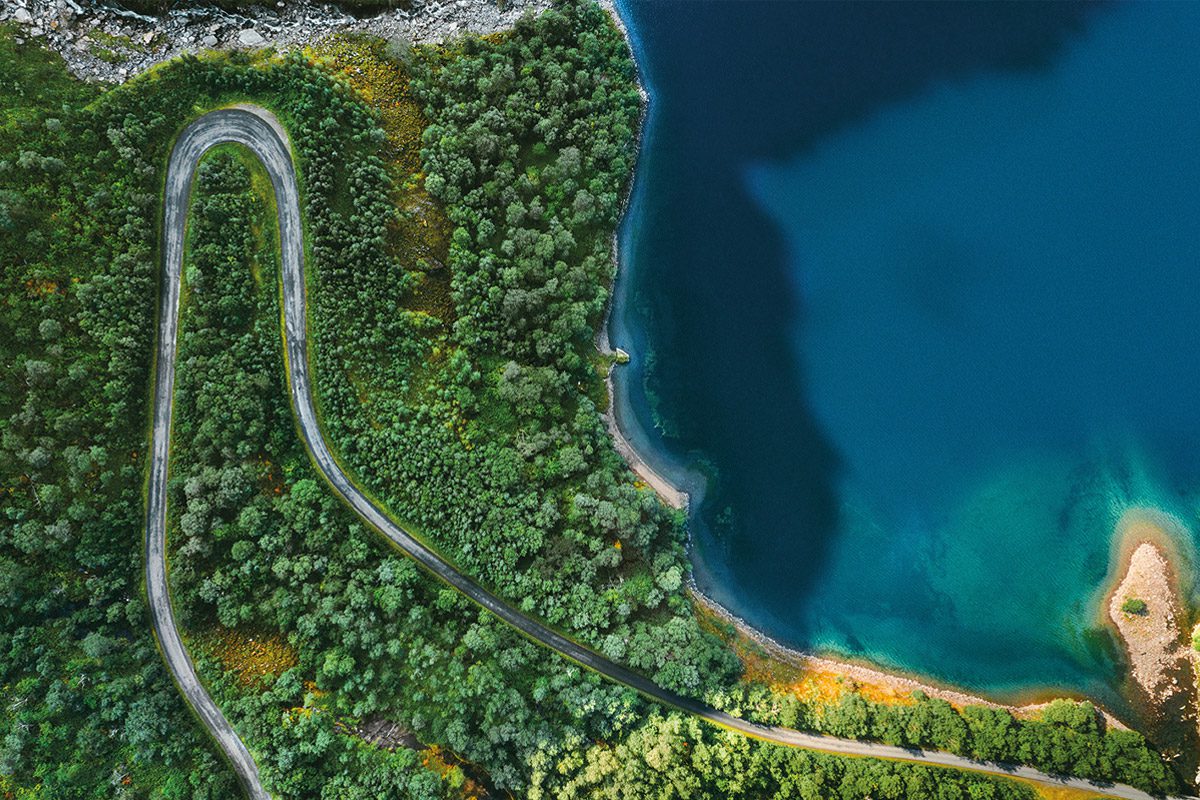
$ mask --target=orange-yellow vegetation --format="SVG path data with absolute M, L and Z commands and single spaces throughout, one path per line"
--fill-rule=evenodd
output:
M 441 207 L 425 190 L 420 156 L 421 136 L 428 122 L 411 91 L 409 73 L 401 58 L 419 58 L 415 53 L 404 53 L 380 39 L 363 36 L 339 34 L 323 40 L 307 50 L 310 57 L 343 76 L 364 100 L 378 111 L 387 142 L 385 157 L 393 173 L 397 189 L 395 200 L 400 212 L 391 243 L 397 256 L 406 267 L 423 273 L 415 283 L 407 306 L 412 310 L 425 312 L 447 323 L 454 319 L 454 310 L 447 264 L 451 226 Z
M 51 294 L 57 293 L 59 289 L 58 282 L 45 279 L 31 279 L 25 281 L 26 288 L 30 296 L 45 296 Z
M 1044 800 L 1096 800 L 1097 795 L 1093 792 L 1064 787 L 1049 786 L 1025 779 L 1013 778 L 1016 782 L 1029 787 L 1036 795 Z
M 511 32 L 506 30 L 501 30 L 489 34 L 485 34 L 481 36 L 483 40 L 493 45 L 498 45 L 511 36 Z
M 718 616 L 701 601 L 693 597 L 695 610 L 702 627 L 718 636 L 735 652 L 743 666 L 743 679 L 749 682 L 764 684 L 776 692 L 792 694 L 807 702 L 819 704 L 834 704 L 845 694 L 856 693 L 868 701 L 897 705 L 910 705 L 915 702 L 908 691 L 886 685 L 859 681 L 834 670 L 799 664 L 773 656 L 758 643 Z
M 261 494 L 277 496 L 282 494 L 283 482 L 283 477 L 278 466 L 264 456 L 258 459 L 259 476 L 258 481 Z
M 269 676 L 277 676 L 298 664 L 298 655 L 290 645 L 276 634 L 266 634 L 234 628 L 217 627 L 208 630 L 196 637 L 194 643 L 203 651 L 217 660 L 224 671 L 233 673 L 242 686 L 258 686 Z
M 426 121 L 410 90 L 408 71 L 398 58 L 388 57 L 388 45 L 383 40 L 364 36 L 339 34 L 324 39 L 307 50 L 309 56 L 345 77 L 362 99 L 378 111 L 389 145 L 387 156 L 403 176 L 420 171 L 420 140 Z
M 444 778 L 459 768 L 448 763 L 443 755 L 442 749 L 437 744 L 429 747 L 422 752 L 422 763 L 426 768 L 436 772 Z
M 294 721 L 301 717 L 309 718 L 316 714 L 320 714 L 328 711 L 328 702 L 322 699 L 327 693 L 318 689 L 313 681 L 304 681 L 305 691 L 304 705 L 290 707 L 287 711 L 288 719 Z M 334 725 L 344 732 L 348 732 L 344 725 L 339 722 Z
M 7 777 L 0 775 L 0 800 L 48 800 L 48 796 L 40 783 L 28 789 L 17 786 Z
M 467 763 L 460 757 L 448 750 L 443 750 L 440 746 L 432 745 L 421 752 L 422 763 L 424 767 L 438 774 L 452 786 L 458 789 L 463 800 L 481 800 L 488 796 L 485 788 L 472 779 L 465 776 L 460 766 L 450 763 L 451 760 L 461 763 Z

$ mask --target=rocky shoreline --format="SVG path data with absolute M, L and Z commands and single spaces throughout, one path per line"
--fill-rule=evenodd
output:
M 1001 703 L 960 690 L 888 671 L 866 664 L 832 659 L 789 648 L 763 633 L 704 594 L 693 582 L 689 593 L 699 612 L 713 616 L 733 628 L 735 636 L 753 643 L 770 658 L 808 673 L 833 677 L 838 683 L 862 690 L 869 690 L 872 695 L 887 697 L 903 702 L 919 691 L 930 697 L 945 700 L 955 707 L 980 706 L 1006 710 L 1018 717 L 1034 717 L 1057 697 L 1079 700 L 1083 698 L 1058 695 L 1019 705 Z M 1131 727 L 1107 709 L 1097 705 L 1097 711 L 1109 728 L 1127 730 Z
M 40 39 L 63 57 L 71 73 L 83 80 L 118 83 L 181 54 L 220 49 L 254 49 L 273 47 L 281 50 L 308 44 L 335 33 L 364 33 L 407 44 L 437 43 L 466 33 L 487 34 L 510 28 L 527 10 L 535 13 L 550 7 L 550 0 L 412 0 L 407 9 L 393 8 L 355 16 L 339 5 L 308 0 L 279 0 L 232 11 L 204 3 L 182 4 L 159 16 L 133 12 L 117 4 L 95 0 L 5 0 L 0 7 L 0 23 L 15 23 L 21 35 Z
M 1173 694 L 1191 691 L 1190 659 L 1168 561 L 1159 547 L 1149 541 L 1141 541 L 1129 557 L 1123 579 L 1110 597 L 1107 605 L 1109 616 L 1125 644 L 1130 661 L 1132 678 L 1146 694 L 1151 704 L 1158 706 L 1168 702 Z
M 1187 609 L 1177 573 L 1178 558 L 1170 531 L 1177 523 L 1151 509 L 1135 509 L 1126 513 L 1117 525 L 1118 565 L 1111 577 L 1103 608 L 1107 621 L 1117 632 L 1129 663 L 1126 691 L 1135 708 L 1141 709 L 1146 732 L 1172 759 L 1179 759 L 1188 773 L 1197 769 L 1196 743 L 1200 741 L 1196 668 L 1196 656 L 1191 643 Z

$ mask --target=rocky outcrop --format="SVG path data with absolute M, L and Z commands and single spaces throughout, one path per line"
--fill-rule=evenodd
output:
M 1200 759 L 1195 673 L 1189 637 L 1188 613 L 1175 570 L 1180 558 L 1173 544 L 1186 535 L 1181 524 L 1154 510 L 1135 509 L 1126 513 L 1116 527 L 1120 558 L 1103 609 L 1108 621 L 1116 628 L 1128 661 L 1126 695 L 1140 719 L 1139 729 L 1185 774 L 1194 774 Z
M 1167 560 L 1156 544 L 1141 541 L 1131 553 L 1125 575 L 1109 600 L 1109 616 L 1120 633 L 1128 651 L 1132 677 L 1155 705 L 1165 703 L 1173 694 L 1191 691 L 1190 658 L 1177 608 L 1176 594 Z
M 337 32 L 362 32 L 402 42 L 421 43 L 445 40 L 467 32 L 484 34 L 510 28 L 523 13 L 547 9 L 551 0 L 413 0 L 408 9 L 386 9 L 359 17 L 336 5 L 308 0 L 293 0 L 229 11 L 210 4 L 183 3 L 162 15 L 143 15 L 113 3 L 78 0 L 4 0 L 0 5 L 0 22 L 16 23 L 19 37 L 38 37 L 62 55 L 72 73 L 83 79 L 118 83 L 160 62 L 187 52 L 196 53 L 210 49 L 275 47 L 281 50 L 315 41 Z
M 363 720 L 359 725 L 347 730 L 353 735 L 376 747 L 391 751 L 401 748 L 416 750 L 421 750 L 426 748 L 412 732 L 398 723 L 386 719 L 380 716 L 373 716 Z

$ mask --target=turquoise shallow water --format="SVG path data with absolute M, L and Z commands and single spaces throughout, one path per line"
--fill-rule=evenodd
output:
M 1121 661 L 1095 619 L 1116 522 L 1129 507 L 1153 506 L 1176 519 L 1180 550 L 1191 559 L 1200 508 L 1200 303 L 1200 101 L 1200 7 L 1147 5 L 1111 8 L 1015 7 L 720 5 L 628 4 L 624 8 L 654 100 L 635 192 L 622 239 L 623 269 L 612 333 L 638 356 L 620 380 L 624 424 L 650 457 L 680 479 L 708 475 L 706 496 L 693 516 L 694 558 L 703 589 L 784 643 L 868 659 L 1003 696 L 1051 687 L 1096 694 L 1114 703 Z

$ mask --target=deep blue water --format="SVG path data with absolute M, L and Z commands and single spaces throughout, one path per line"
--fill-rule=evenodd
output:
M 1096 623 L 1116 522 L 1129 508 L 1150 507 L 1171 516 L 1185 558 L 1192 558 L 1200 507 L 1200 138 L 1200 5 L 690 3 L 622 2 L 652 102 L 633 198 L 622 232 L 622 271 L 612 323 L 613 340 L 635 356 L 618 381 L 622 424 L 651 461 L 705 496 L 693 513 L 693 557 L 702 589 L 786 644 L 873 660 L 1001 696 L 1052 686 L 1113 698 L 1121 667 L 1110 638 Z

